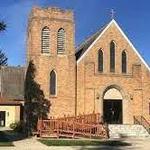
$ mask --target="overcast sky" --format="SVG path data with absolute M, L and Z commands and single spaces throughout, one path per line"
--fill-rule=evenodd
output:
M 145 60 L 150 65 L 150 1 L 148 0 L 88 0 L 0 0 L 0 19 L 6 22 L 7 26 L 7 30 L 0 34 L 0 48 L 7 54 L 8 60 L 9 65 L 24 65 L 26 57 L 26 36 L 27 22 L 28 16 L 33 6 L 37 6 L 46 7 L 54 6 L 73 10 L 75 14 L 76 35 L 75 36 L 77 46 L 81 42 L 87 37 L 98 30 L 102 26 L 110 21 L 110 11 L 112 8 L 116 11 L 115 19 L 132 42 Z

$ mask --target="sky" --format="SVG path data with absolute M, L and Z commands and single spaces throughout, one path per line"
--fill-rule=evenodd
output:
M 21 66 L 25 65 L 26 61 L 26 43 L 27 23 L 28 17 L 31 10 L 33 6 L 46 7 L 50 7 L 54 6 L 66 9 L 72 9 L 74 13 L 75 19 L 75 38 L 76 46 L 80 44 L 82 41 L 95 32 L 102 26 L 112 20 L 111 19 L 110 10 L 113 9 L 115 10 L 115 19 L 122 29 L 132 42 L 136 48 L 149 65 L 150 63 L 150 0 L 0 0 L 0 20 L 5 22 L 7 24 L 7 28 L 5 32 L 0 33 L 0 47 L 8 58 L 8 64 L 12 66 L 16 66 L 20 65 Z

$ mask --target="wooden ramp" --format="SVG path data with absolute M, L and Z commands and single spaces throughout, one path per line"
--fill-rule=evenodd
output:
M 55 137 L 59 138 L 60 137 L 77 138 L 81 137 L 94 138 L 106 138 L 108 137 L 108 133 L 107 126 L 103 124 L 100 120 L 100 115 L 98 114 L 90 114 L 88 115 L 80 115 L 76 117 L 66 117 L 54 119 L 44 120 L 38 120 L 38 124 L 37 128 L 38 134 L 40 137 Z

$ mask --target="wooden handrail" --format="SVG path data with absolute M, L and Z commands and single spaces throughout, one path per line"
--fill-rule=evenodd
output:
M 106 126 L 102 123 L 100 122 L 98 118 L 98 114 L 87 115 L 75 117 L 70 117 L 60 118 L 45 120 L 38 120 L 37 130 L 39 135 L 41 136 L 44 134 L 56 134 L 58 139 L 60 135 L 61 136 L 69 136 L 71 135 L 73 139 L 76 136 L 87 136 L 91 138 L 91 137 L 95 137 L 95 136 L 99 137 L 103 137 L 104 138 L 108 137 L 108 130 Z M 99 117 L 100 119 L 100 116 Z
M 75 135 L 82 135 L 89 136 L 91 138 L 92 136 L 107 137 L 107 132 L 105 130 L 104 126 L 101 124 L 95 124 L 97 125 L 92 124 L 88 124 L 76 122 L 74 121 L 75 122 L 69 121 L 71 122 L 66 121 L 56 120 L 42 120 L 42 124 L 40 129 L 37 130 L 40 131 L 40 136 L 42 135 L 41 133 L 50 130 L 53 132 L 51 133 L 57 132 L 57 137 L 61 136 L 63 134 L 68 134 L 68 133 L 72 134 L 72 135 L 74 139 Z
M 69 116 L 59 117 L 57 118 L 51 117 L 50 120 L 52 119 L 55 120 L 53 119 L 58 120 L 71 121 L 75 120 L 73 121 L 79 122 L 92 124 L 96 124 L 102 122 L 102 120 L 99 113 L 93 113 L 91 114 L 84 114 L 76 116 Z

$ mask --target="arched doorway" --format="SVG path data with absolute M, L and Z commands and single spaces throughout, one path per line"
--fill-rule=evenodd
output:
M 109 124 L 122 124 L 123 122 L 123 104 L 122 99 L 123 101 L 122 95 L 119 90 L 113 87 L 106 89 L 103 96 L 103 113 L 104 121 L 108 123 Z

